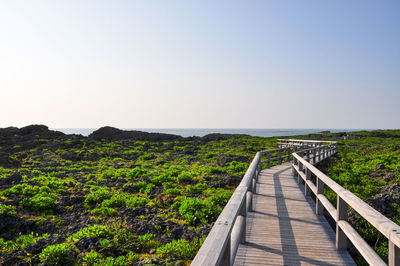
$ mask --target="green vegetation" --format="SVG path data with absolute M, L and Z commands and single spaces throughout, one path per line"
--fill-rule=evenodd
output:
M 33 265 L 41 264 L 114 265 L 131 265 L 137 262 L 144 264 L 173 264 L 180 262 L 186 265 L 190 263 L 210 229 L 210 224 L 214 222 L 229 199 L 256 152 L 260 150 L 275 148 L 277 141 L 273 138 L 265 138 L 236 135 L 217 135 L 204 138 L 192 138 L 162 141 L 141 141 L 130 139 L 112 141 L 98 140 L 77 136 L 67 136 L 50 137 L 41 133 L 32 135 L 27 145 L 27 137 L 22 135 L 20 142 L 18 132 L 11 136 L 10 146 L 0 146 L 0 156 L 4 150 L 12 165 L 0 165 L 0 248 L 0 263 L 11 264 L 26 262 Z M 2 219 L 8 223 L 2 228 Z
M 73 262 L 74 260 L 72 256 L 74 252 L 74 246 L 70 244 L 66 244 L 62 244 L 52 245 L 48 246 L 44 249 L 43 250 L 39 256 L 41 264 L 42 263 L 46 263 L 56 265 L 65 265 Z

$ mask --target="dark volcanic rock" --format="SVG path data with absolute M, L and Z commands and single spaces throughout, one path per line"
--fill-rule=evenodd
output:
M 239 137 L 248 136 L 250 135 L 242 134 L 228 134 L 214 133 L 210 133 L 212 134 L 208 134 L 202 137 L 202 140 L 209 141 L 216 141 L 229 139 L 233 137 Z
M 177 135 L 160 133 L 151 133 L 139 131 L 128 131 L 122 130 L 112 127 L 107 126 L 99 129 L 91 133 L 88 137 L 97 140 L 103 139 L 111 141 L 127 139 L 130 139 L 146 141 L 167 141 L 174 140 L 183 139 L 183 137 Z
M 20 183 L 22 181 L 22 177 L 20 173 L 16 172 L 6 178 L 4 178 L 0 179 L 0 187 L 4 187 L 5 188 L 13 186 Z
M 15 155 L 16 152 L 25 150 L 37 147 L 45 143 L 50 139 L 56 139 L 65 136 L 65 134 L 61 132 L 49 130 L 47 126 L 41 125 L 31 125 L 19 129 L 14 127 L 0 128 L 0 166 L 7 167 L 18 167 L 22 164 L 20 162 L 21 158 L 17 158 Z
M 218 178 L 214 178 L 206 176 L 204 178 L 207 182 L 208 180 L 211 187 L 220 188 L 224 188 L 228 186 L 237 186 L 240 182 L 242 178 L 242 176 L 237 175 L 235 176 L 229 176 Z
M 396 213 L 396 212 L 392 207 L 392 203 L 400 204 L 400 199 L 396 198 L 391 195 L 382 193 L 382 194 L 375 195 L 373 199 L 370 199 L 366 200 L 366 204 L 367 203 L 382 214 L 391 219 L 393 218 Z
M 0 238 L 5 238 L 3 239 L 10 240 L 13 236 L 12 232 L 24 234 L 30 233 L 32 229 L 35 224 L 35 222 L 26 220 L 18 217 L 10 216 L 9 216 L 5 214 L 0 214 Z
M 87 252 L 93 249 L 94 250 L 96 250 L 98 245 L 98 241 L 97 238 L 87 237 L 83 237 L 76 243 L 76 247 L 82 252 Z
M 375 169 L 375 171 L 380 170 L 386 169 L 385 165 L 383 164 L 378 164 Z
M 234 161 L 243 162 L 249 162 L 249 158 L 248 158 L 244 156 L 240 156 L 228 154 L 222 154 L 218 155 L 218 163 L 222 166 L 224 166 L 230 162 Z
M 65 239 L 65 237 L 59 236 L 50 236 L 46 238 L 39 239 L 35 244 L 27 246 L 25 249 L 25 251 L 31 254 L 38 254 L 45 248 L 50 245 L 53 245 L 62 243 Z
M 390 195 L 399 197 L 400 195 L 400 184 L 396 183 L 397 184 L 393 184 L 381 187 L 382 192 Z

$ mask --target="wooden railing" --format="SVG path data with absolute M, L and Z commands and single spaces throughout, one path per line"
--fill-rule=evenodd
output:
M 400 227 L 350 192 L 342 187 L 311 164 L 314 161 L 307 157 L 308 151 L 293 153 L 294 158 L 293 163 L 293 173 L 298 176 L 298 182 L 304 182 L 305 192 L 306 196 L 312 193 L 316 196 L 316 213 L 320 215 L 323 214 L 324 207 L 336 223 L 336 247 L 339 249 L 347 249 L 347 239 L 349 239 L 366 261 L 371 265 L 387 265 L 379 256 L 347 221 L 348 208 L 350 207 L 365 219 L 388 239 L 389 253 L 388 259 L 389 265 L 400 265 Z M 336 209 L 323 194 L 325 185 L 337 194 L 337 207 Z
M 276 149 L 257 152 L 244 177 L 220 215 L 193 261 L 191 265 L 232 265 L 239 245 L 245 242 L 246 218 L 247 214 L 252 208 L 252 197 L 261 168 L 261 164 L 266 163 L 266 168 L 270 167 L 270 162 L 276 161 L 281 164 L 284 160 L 288 161 L 293 156 L 292 170 L 294 175 L 298 177 L 298 183 L 304 183 L 305 195 L 309 196 L 313 193 L 316 199 L 316 213 L 321 216 L 325 209 L 336 222 L 336 248 L 341 249 L 347 249 L 347 239 L 351 241 L 366 261 L 371 265 L 387 265 L 346 220 L 349 206 L 365 219 L 388 239 L 389 253 L 388 261 L 390 266 L 395 265 L 400 265 L 400 227 L 350 192 L 342 187 L 315 167 L 315 164 L 335 154 L 338 146 L 336 142 L 323 142 L 328 144 L 322 146 L 322 141 L 317 141 L 319 145 L 315 145 L 316 141 L 288 140 L 281 143 L 284 147 Z M 323 194 L 326 185 L 337 194 L 337 208 L 335 208 Z M 261 156 L 265 156 L 266 160 L 261 160 Z
M 322 146 L 323 143 L 335 143 L 331 141 L 312 140 L 308 140 L 290 139 L 277 139 L 277 142 L 278 148 L 281 148 L 289 146 L 300 146 L 298 145 L 309 147 L 313 147 Z
M 257 152 L 254 158 L 241 181 L 215 223 L 202 246 L 193 261 L 191 265 L 204 265 L 208 266 L 215 265 L 232 265 L 238 248 L 239 244 L 245 242 L 246 218 L 248 211 L 252 211 L 252 194 L 255 193 L 256 184 L 261 168 L 261 164 L 265 163 L 268 169 L 272 162 L 277 161 L 280 165 L 284 160 L 289 161 L 295 151 L 301 150 L 310 146 L 310 141 L 301 142 L 301 141 L 291 146 L 270 150 Z M 316 162 L 324 158 L 333 154 L 332 150 L 325 149 L 324 146 L 318 146 L 314 148 L 316 152 L 309 153 L 310 158 L 314 159 Z M 325 155 L 318 154 L 325 150 Z M 261 160 L 261 156 L 265 156 L 265 160 Z M 314 158 L 319 156 L 318 160 Z

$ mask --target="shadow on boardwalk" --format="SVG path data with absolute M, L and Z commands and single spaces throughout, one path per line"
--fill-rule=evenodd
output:
M 289 164 L 284 164 L 262 171 L 257 186 L 257 192 L 253 200 L 254 211 L 248 213 L 247 224 L 246 243 L 240 245 L 235 260 L 235 265 L 355 265 L 347 251 L 338 251 L 335 246 L 335 234 L 324 217 L 315 215 L 315 205 L 311 198 L 305 198 L 303 186 L 299 185 L 291 173 L 291 168 Z

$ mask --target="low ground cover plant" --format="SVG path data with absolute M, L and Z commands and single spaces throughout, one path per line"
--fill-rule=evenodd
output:
M 171 138 L 151 140 L 123 138 L 107 139 L 62 134 L 34 125 L 30 133 L 17 129 L 9 134 L 0 134 L 0 225 L 0 264 L 28 263 L 33 265 L 44 264 L 108 265 L 159 264 L 190 263 L 216 218 L 225 205 L 256 151 L 276 147 L 275 138 L 263 138 L 240 135 L 212 135 L 202 138 Z

